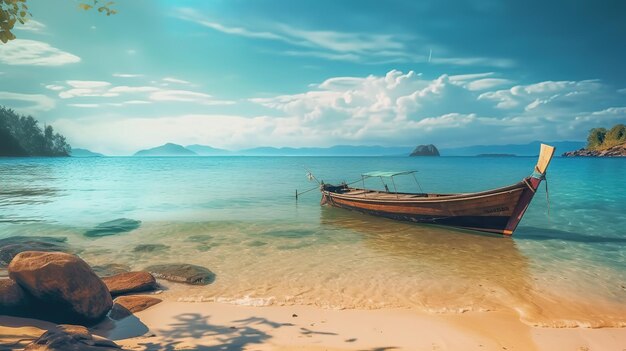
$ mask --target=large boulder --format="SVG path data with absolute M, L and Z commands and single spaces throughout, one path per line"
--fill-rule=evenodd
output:
M 160 265 L 155 265 L 145 268 L 145 270 L 151 273 L 154 277 L 171 281 L 196 285 L 206 285 L 212 283 L 215 279 L 215 274 L 208 269 L 200 266 L 188 264 L 162 264 Z
M 136 229 L 140 227 L 142 221 L 125 218 L 119 218 L 114 220 L 102 223 L 99 224 L 92 229 L 85 232 L 85 235 L 89 237 L 98 237 L 114 235 L 120 233 L 129 232 Z
M 143 271 L 137 272 L 128 272 L 102 278 L 102 280 L 106 285 L 112 296 L 128 293 L 148 291 L 155 290 L 157 287 L 157 283 L 154 277 L 150 273 Z
M 37 339 L 25 347 L 23 351 L 119 351 L 121 348 L 114 342 L 105 338 L 93 335 L 84 326 L 70 325 L 60 325 L 55 328 L 47 331 Z
M 103 318 L 112 306 L 112 298 L 106 286 L 84 261 L 78 257 L 70 254 L 55 252 L 26 251 L 17 255 L 9 265 L 9 274 L 34 300 L 33 310 L 38 311 L 37 318 L 62 323 L 91 323 L 96 322 Z
M 28 297 L 24 290 L 16 283 L 9 279 L 0 279 L 0 315 L 21 315 L 26 314 L 25 309 L 29 308 Z
M 410 155 L 411 156 L 440 156 L 440 154 L 438 150 L 434 145 L 430 144 L 426 145 L 420 145 L 416 147 Z
M 51 252 L 55 251 L 68 252 L 70 251 L 69 247 L 66 242 L 66 238 L 38 236 L 14 236 L 9 238 L 0 239 L 0 267 L 4 267 L 8 266 L 12 259 L 21 252 L 28 251 L 46 251 Z

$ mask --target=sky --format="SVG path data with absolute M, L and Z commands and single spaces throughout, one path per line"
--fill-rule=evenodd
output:
M 260 146 L 323 147 L 335 145 L 413 146 L 432 143 L 442 148 L 484 144 L 526 143 L 532 141 L 584 140 L 589 129 L 626 123 L 626 2 L 621 0 L 485 1 L 441 0 L 437 1 L 239 0 L 119 0 L 112 6 L 119 12 L 112 16 L 79 9 L 76 0 L 28 0 L 32 20 L 15 28 L 16 40 L 0 45 L 0 104 L 49 124 L 68 138 L 72 146 L 112 155 L 125 155 L 164 143 L 199 144 L 234 150 Z

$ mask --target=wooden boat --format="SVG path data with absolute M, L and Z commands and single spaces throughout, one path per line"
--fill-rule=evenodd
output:
M 333 185 L 321 183 L 322 203 L 332 206 L 400 220 L 450 226 L 483 232 L 512 235 L 523 216 L 542 180 L 544 180 L 547 169 L 554 153 L 554 147 L 542 143 L 539 157 L 533 174 L 512 185 L 491 190 L 473 193 L 445 194 L 413 193 L 382 191 L 351 187 L 347 184 Z M 374 172 L 363 174 L 362 179 L 369 177 L 389 177 L 393 181 L 394 176 L 413 174 L 414 170 L 405 172 Z

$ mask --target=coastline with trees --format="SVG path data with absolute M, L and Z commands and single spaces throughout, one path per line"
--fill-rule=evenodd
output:
M 608 130 L 605 128 L 595 128 L 591 129 L 587 138 L 587 147 L 577 150 L 563 153 L 562 157 L 622 157 L 626 156 L 626 126 L 623 124 L 618 124 Z
M 0 106 L 0 156 L 9 157 L 22 157 L 33 156 L 56 157 L 65 157 L 70 156 L 71 151 L 71 147 L 64 136 L 55 132 L 51 125 L 45 125 L 41 128 L 38 121 L 31 116 L 20 115 L 11 109 Z

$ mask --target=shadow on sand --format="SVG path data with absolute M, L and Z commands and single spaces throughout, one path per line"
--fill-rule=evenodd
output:
M 248 345 L 261 344 L 270 339 L 270 335 L 252 326 L 258 324 L 264 324 L 274 328 L 279 328 L 281 325 L 263 318 L 250 318 L 246 320 L 235 321 L 238 326 L 222 326 L 209 323 L 210 316 L 205 316 L 198 313 L 185 313 L 176 317 L 176 322 L 170 324 L 168 330 L 159 330 L 158 334 L 162 340 L 155 342 L 143 342 L 137 343 L 147 351 L 158 351 L 191 350 L 203 351 L 224 350 L 244 350 Z M 188 340 L 193 344 L 209 341 L 210 345 L 197 345 L 186 347 L 184 340 Z
M 175 317 L 175 321 L 169 325 L 166 330 L 158 330 L 154 332 L 158 335 L 154 341 L 141 341 L 137 344 L 142 350 L 151 351 L 173 351 L 177 350 L 210 351 L 238 351 L 255 349 L 255 345 L 265 344 L 272 338 L 271 331 L 281 328 L 298 328 L 296 332 L 305 337 L 309 337 L 313 335 L 334 337 L 339 335 L 333 332 L 312 330 L 290 323 L 280 323 L 260 317 L 253 317 L 232 321 L 232 325 L 217 325 L 210 322 L 210 316 L 194 313 L 184 313 Z M 379 347 L 370 350 L 392 350 L 396 347 Z

